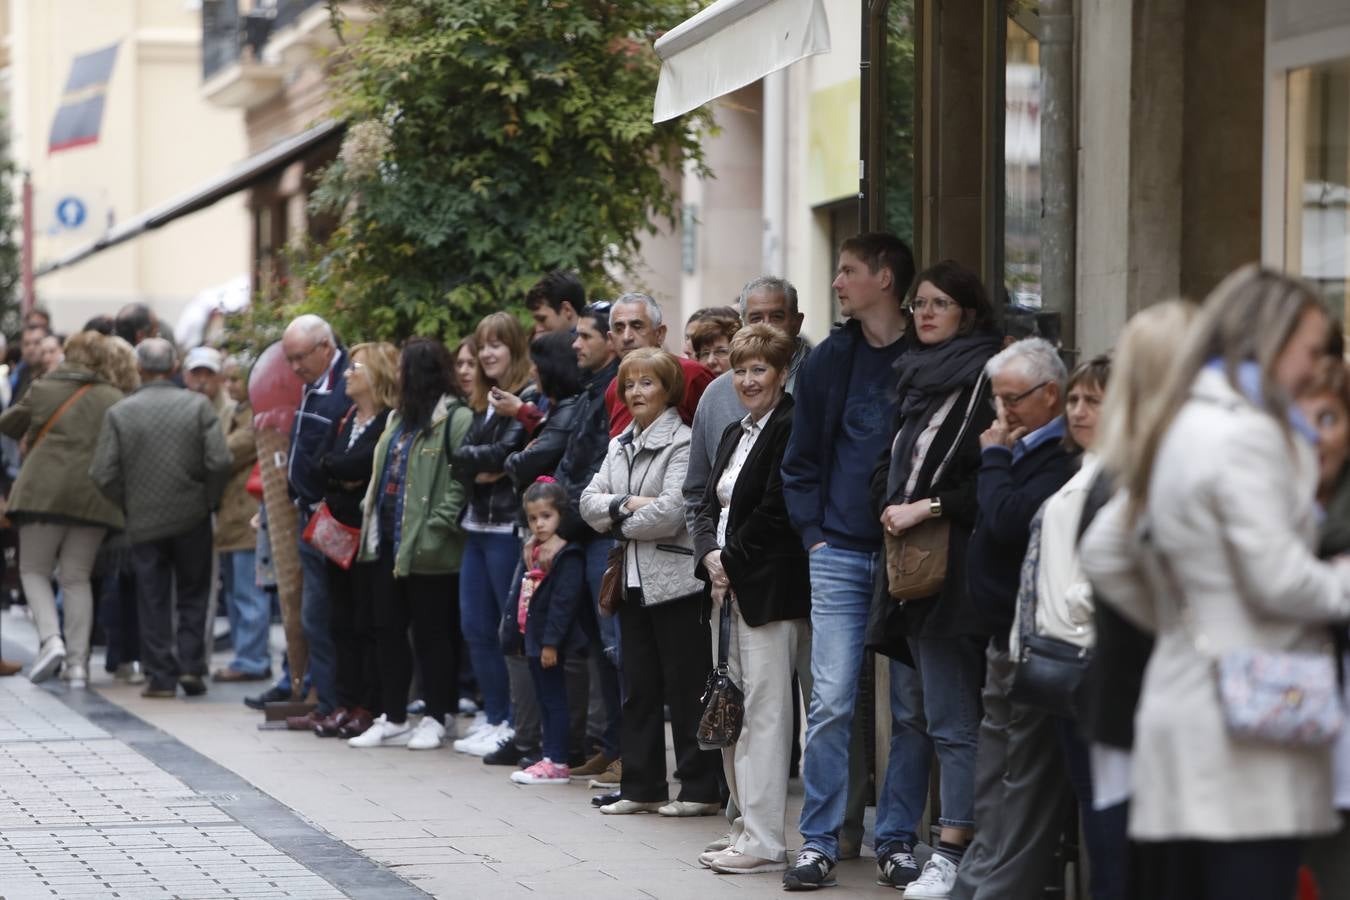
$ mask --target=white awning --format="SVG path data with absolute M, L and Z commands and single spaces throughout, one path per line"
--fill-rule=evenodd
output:
M 654 46 L 663 63 L 654 106 L 654 123 L 679 116 L 713 99 L 740 88 L 807 56 L 830 51 L 830 35 L 823 0 L 719 0 L 662 36 Z

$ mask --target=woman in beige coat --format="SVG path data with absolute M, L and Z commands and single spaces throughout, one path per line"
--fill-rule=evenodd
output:
M 1317 515 L 1313 501 L 1318 472 L 1306 425 L 1289 404 L 1313 375 L 1327 344 L 1329 320 L 1317 298 L 1305 285 L 1252 266 L 1230 275 L 1207 300 L 1152 416 L 1137 435 L 1138 449 L 1121 478 L 1123 489 L 1099 515 L 1083 540 L 1082 561 L 1098 597 L 1159 638 L 1146 672 L 1136 722 L 1130 835 L 1157 856 L 1159 884 L 1144 887 L 1145 895 L 1163 900 L 1285 900 L 1292 896 L 1303 840 L 1334 830 L 1329 749 L 1237 738 L 1228 733 L 1217 688 L 1214 660 L 1230 650 L 1249 649 L 1330 655 L 1329 622 L 1350 618 L 1350 562 L 1320 563 L 1313 552 Z

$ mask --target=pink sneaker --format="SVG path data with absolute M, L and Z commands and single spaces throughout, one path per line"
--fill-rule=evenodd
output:
M 526 769 L 513 772 L 510 777 L 512 782 L 522 784 L 565 784 L 570 782 L 570 766 L 557 764 L 545 758 Z

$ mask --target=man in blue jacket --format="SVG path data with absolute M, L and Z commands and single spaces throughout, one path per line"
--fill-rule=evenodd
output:
M 894 414 L 892 365 L 903 350 L 906 319 L 901 306 L 916 271 L 911 250 L 901 239 L 886 233 L 864 233 L 842 243 L 834 288 L 847 323 L 835 329 L 808 357 L 797 377 L 793 429 L 782 467 L 785 498 L 790 518 L 810 554 L 813 642 L 811 663 L 813 683 L 802 769 L 804 800 L 799 826 L 804 847 L 782 881 L 788 890 L 807 890 L 834 883 L 832 871 L 840 856 L 840 830 L 844 820 L 849 774 L 842 762 L 848 755 L 868 617 L 883 546 L 882 528 L 869 503 L 869 476 L 885 446 Z
M 282 345 L 288 364 L 305 385 L 292 428 L 288 467 L 289 492 L 299 511 L 298 535 L 303 584 L 301 618 L 309 653 L 309 674 L 318 699 L 317 709 L 309 715 L 288 720 L 288 728 L 311 731 L 315 723 L 333 713 L 336 702 L 336 653 L 330 627 L 331 609 L 325 556 L 300 537 L 324 496 L 325 480 L 318 463 L 331 430 L 352 403 L 346 395 L 347 354 L 336 338 L 330 325 L 317 315 L 307 314 L 293 319 L 283 334 Z

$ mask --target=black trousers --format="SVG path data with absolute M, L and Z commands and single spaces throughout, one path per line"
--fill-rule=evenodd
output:
M 98 621 L 104 632 L 106 642 L 105 669 L 111 674 L 123 663 L 139 662 L 140 658 L 140 648 L 138 602 L 135 581 L 131 568 L 132 564 L 128 557 L 124 565 L 112 569 L 102 576 L 101 582 L 102 588 L 98 598 Z
M 211 583 L 213 549 L 210 517 L 178 535 L 132 545 L 131 556 L 137 594 L 142 662 L 150 687 L 166 689 L 174 688 L 179 675 L 205 675 L 207 670 L 205 639 L 206 619 Z M 175 611 L 177 615 L 176 634 L 174 624 Z
M 621 656 L 625 690 L 621 737 L 623 751 L 622 798 L 639 802 L 665 801 L 669 798 L 666 765 L 663 704 L 670 707 L 672 737 L 676 762 L 675 778 L 681 782 L 678 800 L 708 803 L 719 802 L 718 774 L 722 765 L 720 752 L 699 750 L 695 735 L 702 710 L 700 699 L 712 663 L 710 634 L 702 613 L 701 597 L 691 596 L 644 608 L 639 595 L 627 594 L 620 614 Z
M 1130 895 L 1155 900 L 1287 900 L 1295 895 L 1298 870 L 1306 842 L 1292 838 L 1227 842 L 1185 841 L 1170 843 L 1142 843 L 1138 845 L 1144 861 L 1143 873 Z M 1334 895 L 1324 892 L 1322 896 L 1330 898 Z
M 379 681 L 373 595 L 371 585 L 374 563 L 355 562 L 346 570 L 329 560 L 327 564 L 331 612 L 330 626 L 336 650 L 337 704 L 350 710 L 362 708 L 377 716 L 384 712 Z
M 447 713 L 458 708 L 455 687 L 459 666 L 458 651 L 461 641 L 459 621 L 458 577 L 453 574 L 394 577 L 392 555 L 385 550 L 372 565 L 371 594 L 373 600 L 380 688 L 384 713 L 392 724 L 406 722 L 406 705 L 413 672 L 413 657 L 409 650 L 408 631 L 412 630 L 413 646 L 421 679 L 421 696 L 426 705 L 426 714 L 443 723 Z

